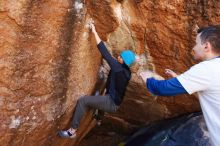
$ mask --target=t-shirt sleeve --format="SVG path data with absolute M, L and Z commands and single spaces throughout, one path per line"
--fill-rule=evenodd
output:
M 208 64 L 203 62 L 198 64 L 197 64 L 193 66 L 187 71 L 177 77 L 178 80 L 188 93 L 191 94 L 199 91 L 206 90 L 209 86 L 212 80 L 212 75 L 210 74 L 211 72 L 208 68 Z

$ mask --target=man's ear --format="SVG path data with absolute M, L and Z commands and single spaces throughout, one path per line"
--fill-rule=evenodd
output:
M 210 43 L 211 42 L 206 42 L 204 43 L 205 47 L 205 51 L 207 52 L 212 51 L 212 47 Z

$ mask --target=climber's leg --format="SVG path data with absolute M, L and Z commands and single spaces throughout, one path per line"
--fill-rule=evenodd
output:
M 84 96 L 80 98 L 77 102 L 77 103 L 74 115 L 72 120 L 71 127 L 71 128 L 65 131 L 60 131 L 59 134 L 61 137 L 68 138 L 73 138 L 76 136 L 76 132 L 81 120 L 87 109 L 88 108 L 92 108 L 101 110 L 107 112 L 115 112 L 118 108 L 113 101 L 109 95 L 100 96 L 98 95 L 96 96 Z
M 109 95 L 99 96 L 99 95 L 97 96 L 85 96 L 80 98 L 77 103 L 76 108 L 72 121 L 71 126 L 73 129 L 77 129 L 81 120 L 82 117 L 85 113 L 88 107 L 101 110 L 107 112 L 115 112 L 117 109 L 118 108 L 113 101 Z

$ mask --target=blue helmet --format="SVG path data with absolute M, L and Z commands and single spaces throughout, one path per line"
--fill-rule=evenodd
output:
M 131 64 L 135 62 L 135 53 L 133 51 L 129 50 L 124 50 L 126 51 L 122 51 L 121 56 L 124 62 L 127 66 L 131 66 Z

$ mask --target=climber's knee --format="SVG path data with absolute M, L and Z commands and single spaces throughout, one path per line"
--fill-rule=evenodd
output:
M 87 96 L 81 96 L 78 100 L 78 104 L 85 104 L 86 102 L 86 100 Z

